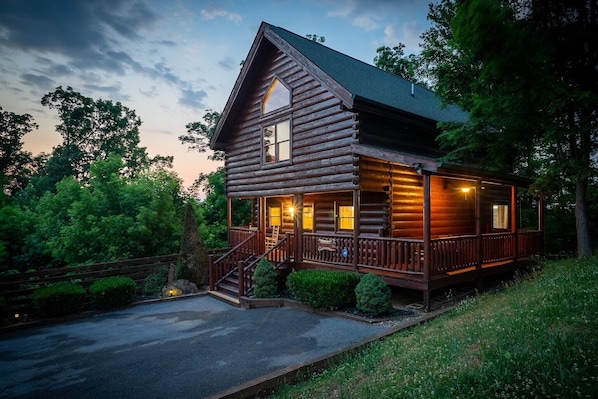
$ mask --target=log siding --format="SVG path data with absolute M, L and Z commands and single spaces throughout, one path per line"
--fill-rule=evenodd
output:
M 244 198 L 281 195 L 299 192 L 320 192 L 334 190 L 350 190 L 356 187 L 356 170 L 353 164 L 353 156 L 350 145 L 355 142 L 355 132 L 354 113 L 341 109 L 339 100 L 331 92 L 302 69 L 289 57 L 280 51 L 275 49 L 264 63 L 265 67 L 256 81 L 246 107 L 237 119 L 234 130 L 226 145 L 227 195 L 231 198 Z M 261 159 L 262 141 L 262 129 L 267 125 L 279 122 L 286 119 L 291 120 L 291 161 L 264 165 Z M 292 97 L 292 107 L 265 115 L 261 115 L 261 101 L 275 76 L 291 89 Z M 300 189 L 296 182 L 301 181 Z

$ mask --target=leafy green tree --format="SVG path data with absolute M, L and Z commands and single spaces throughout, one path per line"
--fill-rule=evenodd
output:
M 446 130 L 440 137 L 441 143 L 451 150 L 448 159 L 483 159 L 485 164 L 504 171 L 534 170 L 537 174 L 535 188 L 545 194 L 552 194 L 563 188 L 575 195 L 575 208 L 578 257 L 592 255 L 591 225 L 588 202 L 588 185 L 596 175 L 596 149 L 598 145 L 598 133 L 596 122 L 598 110 L 598 44 L 595 33 L 598 29 L 598 5 L 594 2 L 584 2 L 513 0 L 468 0 L 456 2 L 445 0 L 434 10 L 433 30 L 424 35 L 424 55 L 436 76 L 436 91 L 448 102 L 456 102 L 470 112 L 470 121 L 465 124 L 443 126 Z
M 23 144 L 22 139 L 25 135 L 38 128 L 38 125 L 33 121 L 33 117 L 29 114 L 19 115 L 12 112 L 4 111 L 0 108 L 0 184 L 3 189 L 1 195 L 7 193 L 11 195 L 24 188 L 31 173 L 29 166 L 31 162 L 31 153 L 22 150 Z
M 200 153 L 206 152 L 209 148 L 210 142 L 214 134 L 217 125 L 222 114 L 216 111 L 207 110 L 205 115 L 203 117 L 204 122 L 191 122 L 186 125 L 187 134 L 178 137 L 182 144 L 187 144 L 188 149 L 196 151 Z M 210 156 L 209 154 L 208 159 L 216 161 L 220 161 L 224 160 L 224 151 L 215 151 Z
M 180 180 L 170 172 L 160 169 L 143 172 L 137 178 L 123 175 L 126 166 L 118 156 L 112 155 L 105 161 L 92 162 L 89 182 L 83 186 L 72 177 L 67 177 L 57 184 L 57 193 L 48 192 L 41 199 L 38 206 L 38 222 L 35 242 L 42 243 L 43 252 L 69 265 L 175 253 L 178 249 L 182 227 L 184 202 Z
M 404 51 L 405 46 L 402 42 L 391 48 L 387 46 L 382 46 L 377 48 L 377 54 L 374 60 L 374 65 L 380 69 L 399 76 L 405 79 L 427 87 L 427 85 L 420 71 L 420 58 L 418 55 L 412 54 L 405 56 Z
M 35 219 L 35 215 L 31 212 L 22 208 L 16 204 L 8 204 L 0 207 L 0 272 L 12 269 L 22 269 L 19 260 L 19 256 L 26 242 L 28 235 L 32 233 Z
M 109 100 L 94 100 L 75 91 L 69 86 L 66 90 L 59 86 L 55 91 L 44 95 L 41 101 L 42 105 L 57 110 L 61 123 L 55 127 L 63 139 L 63 143 L 57 147 L 52 156 L 70 160 L 70 170 L 60 177 L 71 175 L 79 179 L 85 179 L 89 177 L 89 168 L 92 161 L 97 160 L 107 160 L 109 155 L 114 154 L 119 155 L 123 160 L 126 166 L 126 174 L 133 175 L 145 167 L 149 163 L 145 148 L 139 146 L 139 128 L 142 122 L 135 112 L 118 102 L 114 103 Z

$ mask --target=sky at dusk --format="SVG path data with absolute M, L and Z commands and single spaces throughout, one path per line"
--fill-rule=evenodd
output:
M 88 97 L 119 102 L 136 112 L 142 121 L 140 131 L 141 143 L 151 155 L 174 155 L 174 169 L 188 187 L 200 173 L 209 173 L 222 164 L 207 160 L 207 155 L 189 151 L 177 138 L 186 132 L 185 124 L 201 120 L 207 109 L 222 111 L 262 20 L 303 36 L 313 34 L 326 37 L 324 45 L 372 65 L 378 46 L 396 46 L 400 41 L 406 45 L 406 54 L 419 52 L 419 37 L 430 25 L 426 19 L 429 1 L 409 0 L 229 0 L 212 1 L 174 0 L 0 0 L 0 105 L 4 111 L 32 115 L 40 128 L 24 137 L 25 149 L 33 153 L 49 152 L 62 141 L 54 127 L 59 123 L 56 111 L 41 105 L 41 98 L 59 86 L 68 86 Z

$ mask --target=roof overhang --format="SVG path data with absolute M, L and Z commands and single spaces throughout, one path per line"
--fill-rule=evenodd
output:
M 494 183 L 512 185 L 519 187 L 528 187 L 533 183 L 533 179 L 528 178 L 511 174 L 503 174 L 486 170 L 470 165 L 464 165 L 453 163 L 445 162 L 440 159 L 399 152 L 378 147 L 359 144 L 352 144 L 352 150 L 354 154 L 373 158 L 414 168 L 418 174 L 423 174 L 438 175 L 466 179 L 481 180 Z

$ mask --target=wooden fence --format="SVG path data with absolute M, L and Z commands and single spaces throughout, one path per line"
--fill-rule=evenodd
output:
M 13 318 L 17 315 L 21 317 L 26 314 L 31 314 L 33 310 L 32 300 L 34 291 L 49 284 L 66 281 L 76 282 L 86 288 L 99 278 L 118 276 L 128 277 L 134 280 L 139 291 L 142 287 L 143 280 L 164 265 L 177 264 L 178 254 L 160 256 L 125 260 L 112 262 L 43 270 L 14 274 L 6 274 L 0 275 L 0 296 L 5 300 L 4 313 Z

